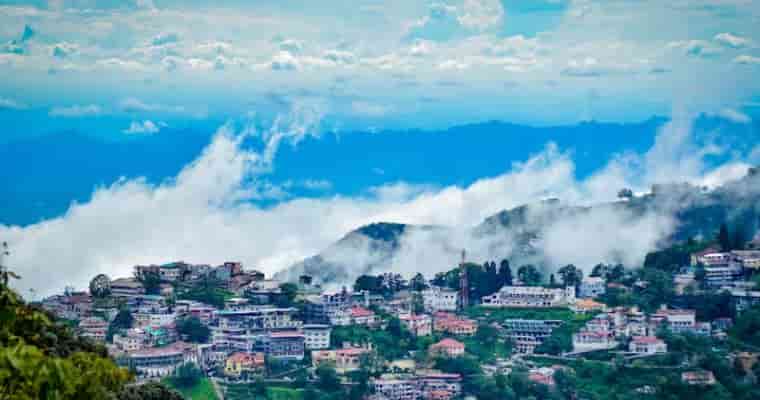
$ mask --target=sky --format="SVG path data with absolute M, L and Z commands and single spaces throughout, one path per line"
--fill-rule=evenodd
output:
M 12 246 L 9 262 L 24 275 L 18 287 L 48 294 L 70 284 L 81 287 L 96 273 L 125 276 L 134 264 L 176 260 L 216 263 L 235 258 L 270 274 L 315 253 L 362 224 L 379 221 L 472 226 L 497 211 L 555 195 L 576 205 L 613 200 L 621 186 L 645 192 L 652 183 L 681 180 L 710 186 L 741 176 L 749 165 L 760 163 L 760 2 L 748 0 L 630 0 L 298 1 L 136 1 L 0 1 L 0 176 L 5 183 L 0 191 L 7 203 L 0 212 L 0 237 Z M 647 234 L 636 251 L 649 250 L 668 229 L 645 220 Z

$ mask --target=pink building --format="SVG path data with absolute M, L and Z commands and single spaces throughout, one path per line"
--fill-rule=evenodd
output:
M 434 356 L 437 355 L 441 355 L 449 357 L 457 357 L 463 355 L 465 350 L 465 345 L 457 340 L 446 338 L 430 346 L 429 353 Z

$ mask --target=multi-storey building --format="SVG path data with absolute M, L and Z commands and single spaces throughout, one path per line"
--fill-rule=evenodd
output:
M 387 378 L 373 379 L 371 382 L 371 386 L 376 394 L 382 399 L 389 400 L 416 400 L 420 398 L 421 394 L 418 383 L 413 377 L 385 377 Z
M 145 294 L 145 288 L 141 282 L 134 278 L 118 278 L 110 282 L 111 292 L 111 296 L 119 298 L 133 298 Z
M 446 338 L 434 344 L 429 347 L 429 354 L 433 356 L 437 356 L 456 357 L 463 355 L 465 350 L 465 345 L 457 340 Z
M 284 360 L 301 361 L 304 357 L 305 351 L 304 338 L 304 334 L 297 331 L 279 331 L 277 332 L 270 332 L 266 337 L 264 351 L 268 357 L 275 359 Z
M 756 305 L 760 304 L 760 291 L 756 290 L 748 290 L 734 289 L 730 291 L 732 299 L 733 306 L 737 314 L 743 312 Z
M 89 317 L 82 319 L 79 323 L 78 328 L 81 333 L 81 336 L 93 339 L 99 341 L 105 341 L 106 335 L 108 328 L 108 323 L 101 318 L 97 317 Z
M 482 297 L 482 305 L 485 307 L 506 307 L 529 308 L 541 308 L 562 307 L 574 304 L 576 300 L 574 287 L 560 288 L 548 288 L 533 286 L 504 286 L 494 294 Z
M 114 334 L 113 339 L 113 343 L 116 347 L 118 349 L 125 352 L 133 352 L 146 347 L 148 341 L 144 330 L 137 328 L 133 328 L 120 333 Z
M 649 336 L 635 336 L 629 344 L 629 352 L 637 354 L 658 354 L 667 352 L 667 346 L 665 342 L 657 337 Z
M 324 324 L 305 324 L 303 327 L 303 332 L 305 340 L 305 346 L 307 350 L 317 350 L 330 348 L 330 342 L 331 326 Z
M 433 330 L 437 332 L 444 332 L 460 336 L 471 336 L 475 334 L 477 330 L 477 324 L 474 320 L 463 318 L 451 313 L 441 312 L 436 312 L 434 316 Z
M 147 348 L 126 354 L 126 357 L 117 359 L 122 364 L 134 369 L 138 375 L 148 377 L 161 377 L 170 375 L 181 365 L 186 362 L 197 362 L 197 352 L 195 346 L 182 342 L 175 342 L 168 346 L 153 348 Z
M 503 322 L 503 326 L 507 332 L 507 336 L 514 344 L 514 350 L 519 353 L 528 354 L 532 354 L 536 347 L 540 345 L 547 338 L 551 335 L 552 331 L 562 324 L 562 320 L 539 320 L 517 319 L 508 319 Z
M 337 292 L 325 292 L 319 295 L 308 296 L 306 300 L 305 313 L 306 322 L 311 323 L 329 323 L 339 314 L 344 313 L 351 306 L 351 294 L 344 290 Z
M 578 291 L 578 297 L 585 298 L 594 298 L 600 296 L 604 294 L 606 290 L 606 284 L 604 279 L 600 277 L 585 277 L 579 286 Z
M 457 291 L 449 289 L 433 286 L 423 291 L 422 290 L 423 305 L 425 310 L 431 313 L 441 311 L 455 312 L 458 308 L 458 303 L 459 295 Z
M 430 372 L 417 375 L 406 374 L 398 375 L 384 375 L 377 379 L 371 380 L 371 386 L 376 394 L 382 399 L 391 400 L 415 400 L 419 399 L 430 400 L 447 400 L 461 395 L 461 376 L 458 374 L 448 374 L 436 372 Z
M 211 326 L 212 338 L 214 345 L 220 348 L 227 348 L 235 351 L 250 352 L 267 347 L 267 333 L 274 331 L 295 331 L 301 328 L 302 322 L 294 318 L 298 309 L 292 308 L 281 308 L 265 306 L 252 306 L 246 309 L 234 310 L 219 310 L 214 313 L 215 324 Z
M 416 336 L 427 336 L 432 334 L 432 319 L 429 315 L 425 314 L 404 314 L 399 317 L 402 324 L 411 332 Z
M 359 369 L 361 364 L 361 359 L 362 355 L 370 353 L 372 349 L 363 347 L 349 347 L 341 349 L 331 350 L 312 351 L 311 355 L 313 365 L 316 366 L 322 363 L 327 362 L 333 364 L 337 372 L 342 374 Z

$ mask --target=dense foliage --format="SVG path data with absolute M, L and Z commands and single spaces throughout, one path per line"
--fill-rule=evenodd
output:
M 182 335 L 187 335 L 187 338 L 192 342 L 204 343 L 208 341 L 211 333 L 209 327 L 201 322 L 197 317 L 192 316 L 187 318 L 179 319 L 176 323 L 176 328 L 178 333 Z

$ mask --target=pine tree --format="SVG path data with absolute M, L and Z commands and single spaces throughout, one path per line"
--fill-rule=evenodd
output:
M 721 223 L 720 229 L 718 237 L 718 241 L 722 251 L 731 251 L 731 242 L 727 226 L 725 223 Z

